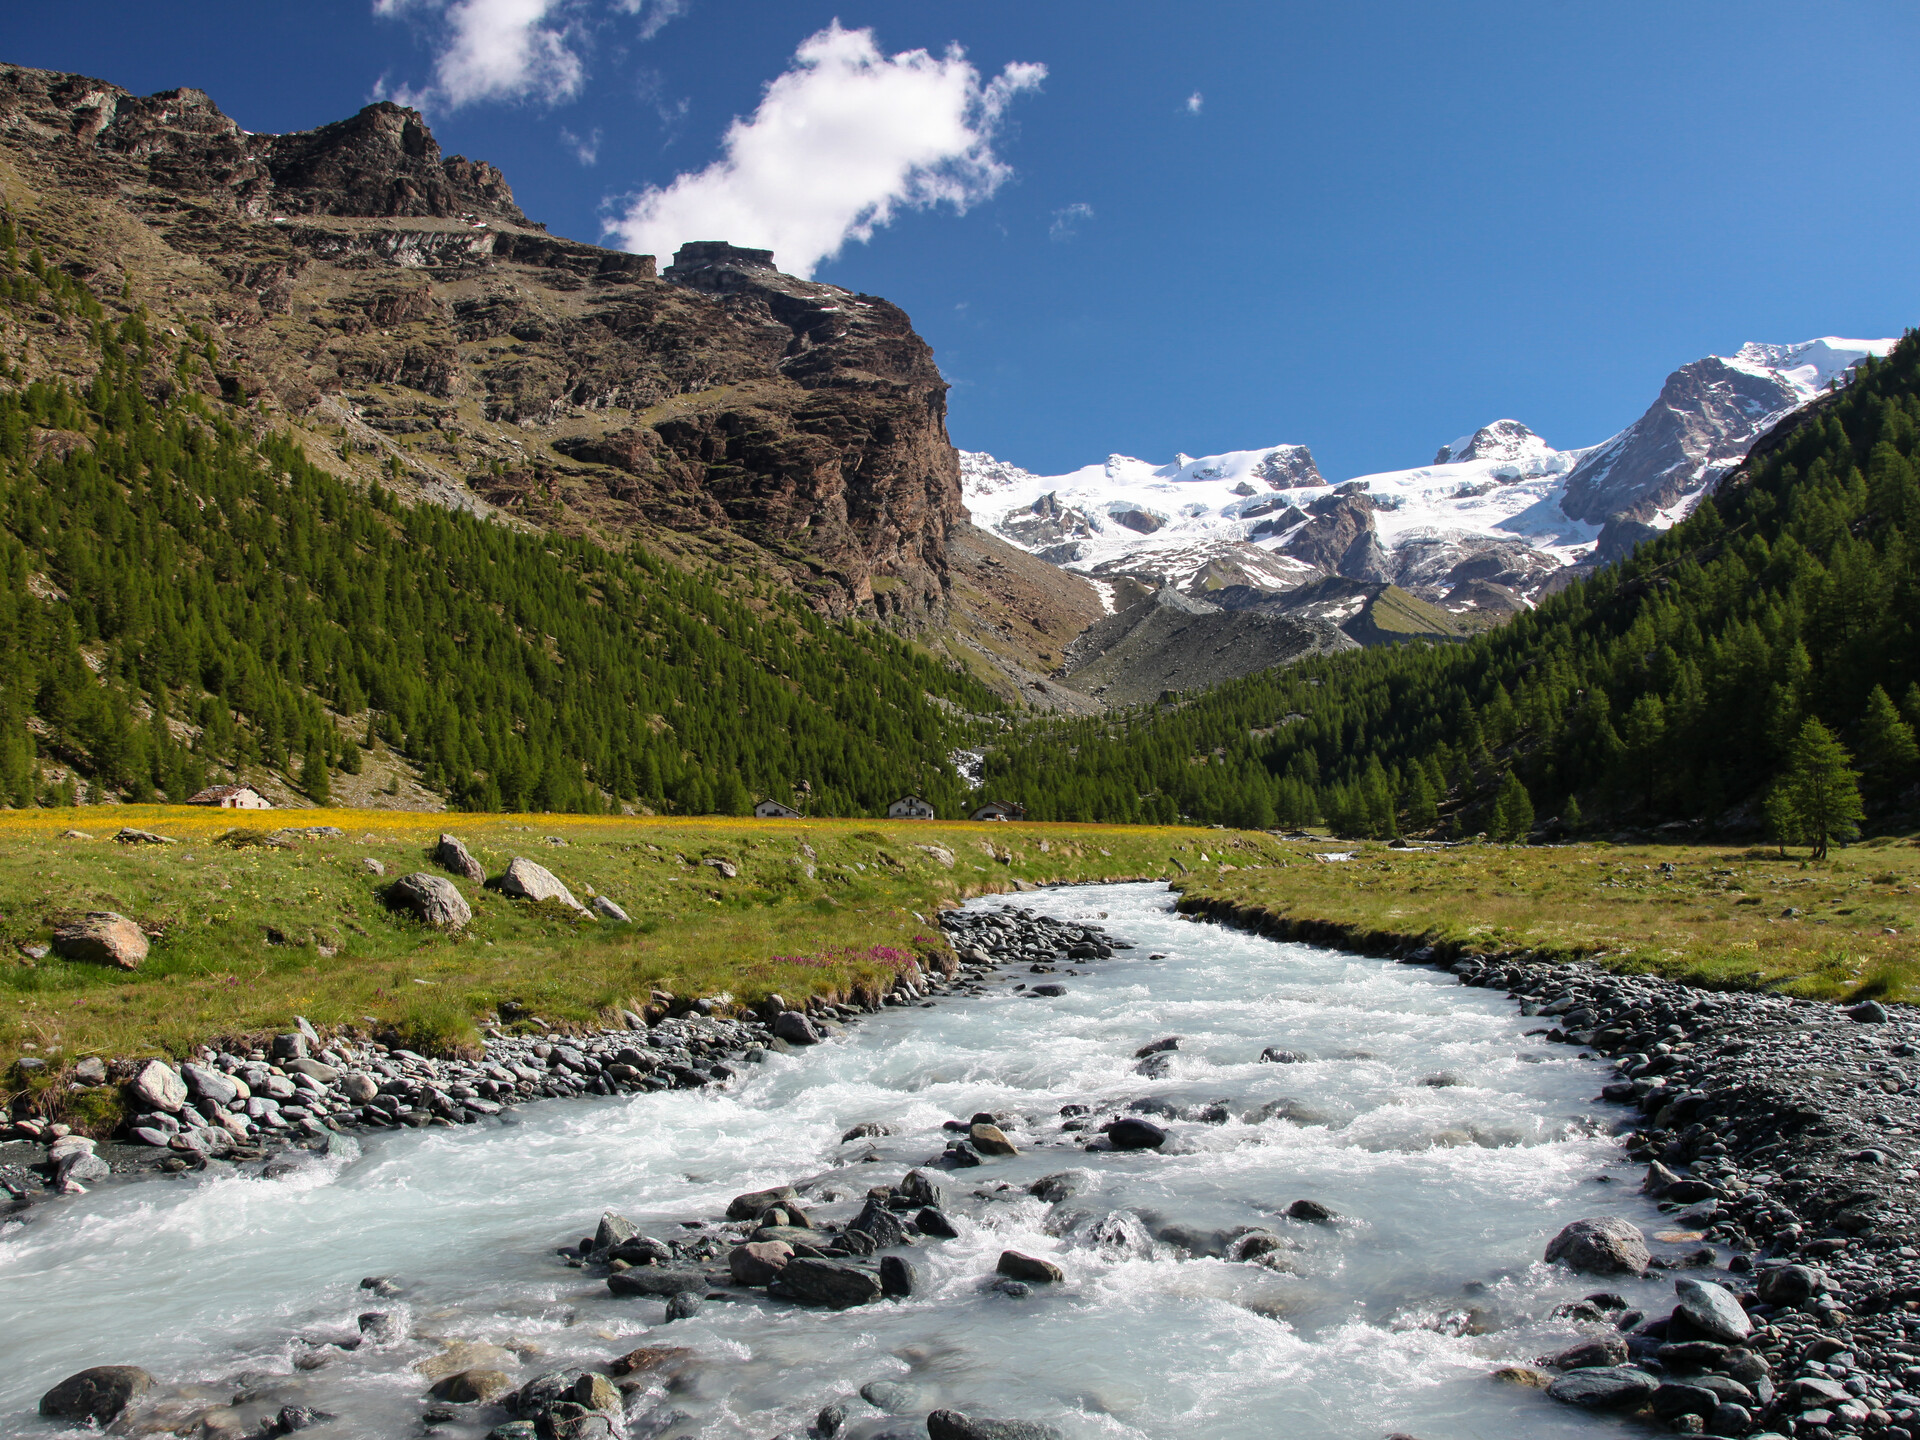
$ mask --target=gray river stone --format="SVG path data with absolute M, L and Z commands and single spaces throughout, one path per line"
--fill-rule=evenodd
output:
M 1579 1369 L 1559 1377 L 1548 1386 L 1547 1393 L 1553 1399 L 1586 1409 L 1635 1409 L 1649 1399 L 1660 1383 L 1647 1372 L 1629 1366 L 1614 1366 Z
M 1062 1432 L 1053 1426 L 1038 1422 L 1019 1420 L 977 1418 L 952 1410 L 935 1410 L 927 1417 L 928 1440 L 1062 1440 Z
M 44 1394 L 39 1403 L 39 1413 L 44 1417 L 92 1422 L 104 1426 L 115 1420 L 129 1405 L 152 1387 L 153 1379 L 145 1370 L 132 1366 L 111 1365 L 90 1368 L 70 1376 Z
M 239 1097 L 239 1088 L 231 1078 L 212 1068 L 187 1061 L 181 1065 L 181 1073 L 192 1095 L 223 1106 Z
M 1115 1121 L 1105 1128 L 1110 1144 L 1117 1150 L 1158 1149 L 1165 1144 L 1168 1134 L 1164 1129 L 1148 1121 L 1127 1117 Z
M 150 1062 L 139 1071 L 131 1086 L 135 1096 L 150 1109 L 168 1113 L 178 1113 L 184 1106 L 188 1098 L 188 1088 L 179 1074 L 163 1062 L 156 1060 Z
M 1561 1262 L 1578 1273 L 1645 1275 L 1651 1258 L 1642 1231 L 1629 1221 L 1616 1217 L 1602 1217 L 1577 1221 L 1563 1228 L 1547 1246 L 1544 1258 L 1548 1263 Z
M 706 1278 L 698 1272 L 649 1266 L 641 1266 L 608 1275 L 607 1288 L 615 1295 L 632 1296 L 667 1297 L 684 1292 L 704 1291 L 707 1286 Z
M 877 1300 L 883 1293 L 880 1281 L 874 1273 L 850 1264 L 815 1258 L 799 1257 L 788 1262 L 775 1284 L 784 1295 L 805 1304 L 837 1309 L 849 1308 Z
M 1733 1294 L 1718 1284 L 1684 1276 L 1675 1281 L 1679 1313 L 1698 1329 L 1711 1338 L 1735 1345 L 1752 1333 L 1752 1323 Z

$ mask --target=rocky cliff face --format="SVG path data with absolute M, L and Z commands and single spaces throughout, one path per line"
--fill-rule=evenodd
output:
M 769 254 L 716 244 L 687 247 L 663 277 L 652 259 L 552 237 L 525 217 L 494 167 L 441 153 L 419 113 L 386 103 L 315 131 L 276 136 L 245 133 L 198 90 L 140 97 L 90 78 L 0 66 L 0 197 L 32 243 L 96 287 L 131 288 L 163 337 L 195 358 L 155 364 L 152 387 L 189 384 L 247 407 L 262 425 L 293 430 L 318 462 L 437 501 L 616 542 L 635 537 L 789 581 L 834 614 L 863 609 L 916 625 L 945 616 L 948 530 L 963 519 L 957 463 L 945 431 L 945 382 L 905 314 L 883 300 L 779 274 Z M 78 353 L 45 343 L 27 358 L 34 373 L 77 375 Z
M 1757 437 L 1807 398 L 1802 391 L 1776 373 L 1739 366 L 1714 355 L 1683 366 L 1668 377 L 1657 400 L 1638 421 L 1584 458 L 1567 478 L 1561 506 L 1568 516 L 1600 525 L 1617 518 L 1647 523 L 1683 498 L 1697 495 L 1711 478 L 1740 460 Z

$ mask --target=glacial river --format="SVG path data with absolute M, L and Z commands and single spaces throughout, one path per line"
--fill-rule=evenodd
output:
M 519 1354 L 516 1379 L 564 1364 L 598 1364 L 645 1343 L 691 1347 L 695 1362 L 628 1412 L 633 1437 L 767 1437 L 804 1430 L 824 1404 L 847 1401 L 849 1440 L 924 1433 L 928 1408 L 1047 1421 L 1072 1437 L 1341 1438 L 1407 1433 L 1429 1440 L 1598 1433 L 1613 1427 L 1488 1376 L 1578 1338 L 1554 1307 L 1605 1287 L 1649 1310 L 1672 1299 L 1670 1280 L 1594 1282 L 1540 1264 L 1545 1242 L 1569 1220 L 1610 1213 L 1662 1228 L 1609 1132 L 1622 1111 L 1594 1102 L 1603 1068 L 1543 1039 L 1504 997 L 1419 968 L 1268 940 L 1178 918 L 1163 886 L 1078 887 L 1015 897 L 1022 906 L 1063 918 L 1095 918 L 1139 947 L 1050 976 L 1067 994 L 1031 1000 L 1010 991 L 1027 973 L 1005 970 L 986 996 L 879 1014 L 811 1053 L 772 1057 L 723 1089 L 529 1105 L 511 1123 L 379 1134 L 358 1159 L 317 1161 L 277 1180 L 208 1174 L 104 1187 L 0 1229 L 0 1434 L 56 1436 L 32 1409 L 48 1385 L 89 1364 L 131 1363 L 215 1401 L 247 1394 L 246 1419 L 298 1402 L 337 1416 L 315 1436 L 420 1436 L 426 1384 L 411 1367 L 457 1340 L 486 1341 Z M 555 1255 L 613 1207 L 661 1237 L 690 1235 L 745 1190 L 831 1177 L 816 1216 L 850 1217 L 861 1195 L 943 1150 L 943 1121 L 998 1114 L 1023 1154 L 942 1177 L 962 1237 L 919 1244 L 920 1294 L 843 1313 L 808 1311 L 750 1295 L 666 1325 L 660 1301 L 618 1298 Z M 1141 1099 L 1227 1107 L 1227 1121 L 1163 1120 L 1174 1136 L 1164 1152 L 1090 1153 L 1059 1117 L 1073 1103 L 1106 1117 Z M 1261 1225 L 1291 1241 L 1286 1270 L 1199 1256 L 1151 1238 L 1179 1225 L 1194 1233 Z M 985 1288 L 1005 1247 L 1053 1258 L 1067 1281 L 1018 1299 Z M 391 1343 L 314 1352 L 297 1340 L 352 1335 L 357 1314 L 380 1308 L 401 1320 Z M 1183 1038 L 1164 1077 L 1137 1074 L 1136 1049 L 1170 1034 Z M 1077 1171 L 1078 1194 L 1052 1208 L 1024 1192 L 1039 1176 Z M 1283 1212 L 1301 1197 L 1332 1207 L 1338 1221 L 1302 1224 Z M 872 1380 L 897 1381 L 892 1415 L 856 1396 Z M 441 1425 L 449 1440 L 482 1435 L 498 1411 Z M 843 1144 L 842 1133 L 863 1120 L 894 1126 L 892 1136 Z M 358 1281 L 394 1276 L 402 1295 L 377 1300 Z M 1308 1054 L 1296 1064 L 1260 1063 L 1269 1045 Z M 322 1369 L 295 1370 L 297 1354 L 329 1355 Z

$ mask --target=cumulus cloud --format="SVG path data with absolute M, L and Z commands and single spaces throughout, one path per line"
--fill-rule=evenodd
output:
M 629 249 L 667 256 L 688 240 L 717 239 L 773 251 L 784 270 L 806 277 L 850 240 L 865 241 L 900 210 L 948 204 L 961 211 L 992 194 L 1012 171 L 993 151 L 997 132 L 1011 100 L 1044 80 L 1045 66 L 1014 62 L 987 82 L 956 46 L 938 58 L 921 49 L 883 56 L 870 29 L 844 30 L 837 22 L 802 42 L 789 69 L 770 83 L 753 115 L 732 121 L 719 161 L 634 197 L 606 229 Z
M 406 103 L 458 107 L 485 100 L 533 100 L 555 105 L 575 98 L 585 82 L 584 29 L 575 0 L 374 0 L 374 14 L 389 18 L 434 13 L 445 34 L 435 62 L 435 84 L 417 91 L 403 85 L 388 93 Z
M 1094 218 L 1093 207 L 1083 202 L 1077 202 L 1053 211 L 1048 237 L 1057 243 L 1075 238 L 1080 223 Z
M 1204 95 L 1199 91 L 1195 91 L 1186 99 L 1185 108 L 1189 114 L 1201 114 L 1204 102 Z

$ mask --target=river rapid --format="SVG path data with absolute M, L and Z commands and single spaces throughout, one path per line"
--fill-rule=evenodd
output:
M 1020 907 L 1062 918 L 1095 919 L 1138 947 L 1050 974 L 1065 995 L 1030 999 L 1009 988 L 1034 976 L 1006 969 L 986 995 L 879 1013 L 830 1043 L 750 1067 L 725 1088 L 541 1103 L 480 1126 L 379 1133 L 357 1159 L 319 1158 L 271 1181 L 224 1170 L 104 1188 L 0 1228 L 0 1433 L 56 1436 L 32 1408 L 46 1387 L 90 1364 L 137 1364 L 208 1402 L 245 1394 L 242 1418 L 299 1403 L 337 1416 L 315 1436 L 420 1436 L 427 1384 L 412 1366 L 462 1339 L 512 1350 L 517 1380 L 563 1365 L 597 1366 L 642 1344 L 690 1346 L 693 1362 L 629 1407 L 630 1435 L 758 1439 L 804 1430 L 824 1404 L 847 1402 L 851 1440 L 924 1433 L 931 1408 L 1047 1421 L 1071 1437 L 1464 1437 L 1593 1433 L 1607 1423 L 1488 1376 L 1581 1338 L 1554 1308 L 1605 1287 L 1650 1312 L 1672 1304 L 1670 1278 L 1587 1280 L 1540 1263 L 1545 1242 L 1569 1220 L 1614 1213 L 1655 1234 L 1663 1224 L 1610 1134 L 1619 1110 L 1595 1102 L 1602 1066 L 1539 1036 L 1510 1000 L 1427 970 L 1244 934 L 1177 916 L 1162 885 L 1063 888 L 1016 897 Z M 661 1301 L 620 1297 L 557 1255 L 613 1208 L 660 1237 L 686 1238 L 742 1191 L 806 1181 L 816 1218 L 851 1217 L 867 1190 L 941 1154 L 947 1121 L 992 1111 L 1023 1153 L 941 1176 L 961 1237 L 917 1245 L 918 1294 L 840 1313 L 802 1309 L 746 1292 L 667 1325 Z M 1153 1118 L 1173 1133 L 1162 1152 L 1087 1151 L 1098 1131 L 1065 1132 L 1061 1108 L 1084 1104 L 1099 1121 L 1143 1099 L 1227 1120 Z M 1067 1279 L 1018 1299 L 986 1288 L 1005 1248 L 1053 1259 Z M 1286 1270 L 1208 1256 L 1217 1236 L 1254 1225 L 1284 1236 Z M 397 1317 L 392 1339 L 347 1352 L 301 1342 L 356 1334 L 356 1315 L 378 1308 Z M 1175 1034 L 1182 1040 L 1158 1079 L 1139 1073 L 1137 1049 Z M 471 1406 L 435 1434 L 482 1436 L 502 1412 Z M 1026 1193 L 1036 1179 L 1071 1171 L 1078 1192 L 1052 1206 Z M 856 1394 L 873 1380 L 897 1381 L 888 1415 Z M 1302 1197 L 1338 1212 L 1331 1224 L 1285 1217 Z M 381 1300 L 358 1285 L 364 1276 L 393 1276 L 400 1295 Z M 860 1121 L 893 1126 L 890 1136 L 842 1142 Z M 1305 1054 L 1295 1063 L 1261 1063 L 1267 1046 Z

